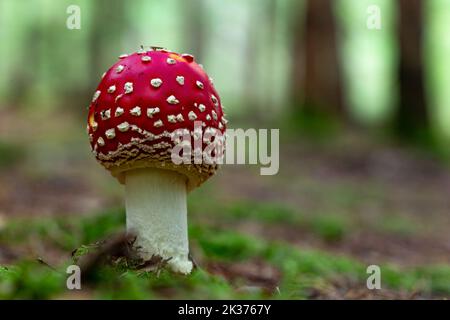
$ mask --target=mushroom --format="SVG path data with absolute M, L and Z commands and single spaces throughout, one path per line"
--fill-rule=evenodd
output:
M 135 245 L 141 257 L 146 261 L 156 255 L 168 261 L 168 265 L 173 271 L 185 274 L 191 273 L 192 263 L 189 258 L 186 194 L 202 184 L 218 170 L 218 163 L 192 161 L 188 164 L 183 163 L 178 165 L 171 161 L 171 151 L 176 144 L 171 137 L 179 128 L 187 131 L 194 140 L 194 122 L 199 121 L 201 130 L 218 130 L 224 135 L 225 129 L 221 122 L 224 116 L 218 94 L 205 71 L 196 63 L 191 55 L 153 49 L 146 50 L 124 56 L 107 71 L 97 88 L 88 112 L 88 131 L 92 150 L 98 161 L 121 183 L 125 185 L 125 201 L 127 230 L 136 234 Z M 214 119 L 210 118 L 209 114 L 215 114 Z M 207 145 L 201 142 L 203 148 Z

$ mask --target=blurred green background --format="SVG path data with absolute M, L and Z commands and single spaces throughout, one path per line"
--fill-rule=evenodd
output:
M 127 4 L 120 1 L 63 1 L 41 0 L 22 1 L 2 0 L 0 15 L 0 34 L 2 41 L 0 48 L 0 66 L 3 75 L 0 81 L 1 109 L 22 108 L 29 112 L 64 110 L 71 108 L 76 115 L 85 116 L 79 105 L 86 103 L 101 74 L 114 62 L 115 57 L 122 53 L 135 51 L 141 45 L 160 45 L 176 51 L 193 53 L 214 78 L 231 114 L 247 113 L 249 108 L 258 108 L 258 115 L 272 119 L 292 109 L 292 91 L 302 90 L 291 85 L 298 69 L 304 69 L 305 53 L 298 51 L 305 36 L 305 1 L 289 0 L 240 1 L 236 0 L 217 1 L 205 0 L 182 1 L 172 0 L 164 1 L 134 0 Z M 347 112 L 359 123 L 374 125 L 386 123 L 395 111 L 399 88 L 396 71 L 399 60 L 398 25 L 398 6 L 396 0 L 332 0 L 333 16 L 327 16 L 327 9 L 321 9 L 324 20 L 335 19 L 328 23 L 336 35 L 336 51 L 341 77 L 343 97 Z M 422 4 L 423 65 L 430 116 L 433 128 L 446 138 L 450 138 L 449 95 L 446 85 L 450 71 L 448 34 L 450 30 L 448 22 L 450 7 L 447 0 L 429 0 Z M 68 5 L 78 5 L 81 9 L 81 30 L 71 30 L 66 27 Z M 380 8 L 381 29 L 369 29 L 366 25 L 371 13 L 367 11 L 371 4 Z
M 450 0 L 166 0 L 109 1 L 105 0 L 0 0 L 0 298 L 319 298 L 390 299 L 441 298 L 450 296 L 450 177 L 449 166 L 450 116 Z M 93 159 L 85 132 L 86 110 L 101 76 L 122 54 L 137 51 L 141 45 L 163 46 L 179 53 L 192 53 L 214 80 L 233 128 L 280 128 L 280 172 L 274 176 L 260 176 L 258 166 L 226 166 L 205 185 L 189 195 L 190 248 L 199 268 L 188 278 L 127 269 L 122 266 L 99 266 L 95 276 L 80 293 L 65 289 L 64 266 L 72 262 L 71 250 L 90 251 L 88 245 L 111 236 L 125 227 L 122 187 Z M 367 290 L 365 282 L 369 263 L 382 266 L 382 290 Z M 72 30 L 65 27 L 70 4 L 81 8 L 81 28 Z M 379 13 L 380 29 L 369 29 L 368 24 Z

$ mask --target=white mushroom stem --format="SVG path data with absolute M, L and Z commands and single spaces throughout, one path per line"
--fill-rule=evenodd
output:
M 126 173 L 125 189 L 126 203 L 127 229 L 137 235 L 135 245 L 139 250 L 141 257 L 146 260 L 150 259 L 153 255 L 159 256 L 164 259 L 170 259 L 167 264 L 173 271 L 185 274 L 191 273 L 192 263 L 189 259 L 189 252 L 187 226 L 186 181 L 184 176 L 173 171 L 149 168 L 131 170 Z

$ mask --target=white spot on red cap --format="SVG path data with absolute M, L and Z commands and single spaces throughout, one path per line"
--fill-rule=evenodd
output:
M 96 131 L 98 127 L 98 123 L 94 121 L 92 121 L 91 126 L 92 130 L 95 132 Z
M 198 109 L 201 111 L 199 112 L 203 112 L 207 109 L 206 108 L 204 104 L 199 104 Z
M 218 106 L 218 100 L 216 96 L 215 95 L 211 95 L 211 99 L 213 103 L 217 108 Z
M 130 114 L 134 116 L 140 116 L 141 114 L 141 108 L 138 106 L 136 106 L 130 110 Z
M 150 62 L 151 61 L 151 57 L 149 56 L 142 56 L 141 59 L 142 62 Z
M 154 127 L 162 127 L 163 125 L 163 124 L 162 120 L 158 120 L 154 122 Z
M 126 82 L 124 86 L 125 94 L 128 94 L 133 92 L 133 83 L 131 82 Z
M 210 121 L 211 120 L 211 116 L 209 114 L 206 116 L 206 120 Z
M 122 59 L 128 57 L 128 54 L 121 54 L 119 57 L 119 59 Z
M 217 113 L 213 110 L 212 109 L 211 113 L 213 117 L 214 120 L 217 120 L 218 118 Z
M 115 117 L 118 117 L 124 113 L 124 109 L 120 107 L 117 107 L 115 111 Z
M 122 122 L 124 123 L 119 123 L 121 124 L 117 125 L 117 128 L 120 130 L 118 131 L 124 132 L 128 131 L 130 126 L 128 122 Z
M 174 95 L 170 95 L 172 96 L 170 96 L 165 100 L 170 104 L 178 104 L 179 102 Z
M 183 115 L 181 113 L 176 116 L 177 121 L 182 122 L 184 121 Z
M 166 62 L 168 63 L 166 64 L 172 65 L 176 63 L 176 60 L 172 58 L 167 58 Z
M 109 93 L 114 93 L 116 91 L 116 87 L 117 86 L 113 85 L 109 87 L 107 91 Z
M 197 80 L 196 83 L 197 87 L 201 89 L 204 89 L 204 86 L 202 82 Z
M 177 119 L 176 121 L 176 116 L 174 115 L 169 115 L 167 116 L 168 122 L 172 123 L 176 123 Z
M 123 65 L 119 65 L 120 66 L 117 66 L 115 71 L 117 72 L 115 73 L 121 73 L 124 69 L 125 67 Z
M 152 116 L 160 112 L 160 109 L 157 107 L 153 108 L 147 108 L 147 116 L 150 118 L 154 117 Z
M 99 97 L 101 93 L 100 89 L 99 91 L 98 89 L 94 94 L 92 100 L 92 102 L 95 102 Z
M 110 129 L 109 129 L 105 131 L 105 135 L 107 139 L 113 139 L 115 136 L 115 130 L 116 129 L 112 128 Z
M 100 146 L 104 146 L 105 144 L 105 142 L 103 138 L 101 137 L 99 137 L 97 141 L 97 144 Z
M 197 119 L 197 114 L 196 116 L 195 112 L 191 111 L 188 113 L 188 116 L 189 120 L 193 121 Z
M 106 120 L 110 118 L 111 116 L 111 110 L 109 109 L 105 110 L 103 110 L 100 112 L 101 118 L 102 120 Z
M 161 86 L 163 82 L 160 78 L 154 78 L 153 80 L 152 78 L 150 82 L 153 87 L 157 88 Z
M 228 120 L 224 117 L 222 117 L 221 121 L 225 126 L 228 122 Z
M 176 79 L 176 81 L 179 83 L 177 84 L 184 85 L 184 77 L 182 76 L 177 76 Z

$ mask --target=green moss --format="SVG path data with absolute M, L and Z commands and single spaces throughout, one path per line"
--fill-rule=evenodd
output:
M 386 215 L 379 219 L 378 219 L 376 225 L 375 223 L 375 228 L 383 232 L 400 235 L 412 235 L 418 233 L 418 227 L 414 222 L 409 219 L 403 218 L 398 216 Z
M 125 212 L 121 209 L 113 209 L 91 216 L 87 216 L 79 217 L 75 216 L 38 219 L 21 218 L 10 221 L 7 226 L 0 231 L 0 242 L 13 244 L 28 243 L 34 239 L 41 239 L 46 243 L 64 250 L 70 251 L 78 247 L 82 244 L 89 244 L 97 241 L 125 227 Z
M 334 215 L 318 215 L 310 220 L 310 225 L 313 231 L 326 241 L 332 242 L 341 240 L 349 229 L 347 221 L 344 216 Z
M 13 267 L 2 267 L 0 270 L 0 299 L 46 299 L 51 297 L 60 291 L 65 285 L 66 280 L 64 276 L 52 270 L 33 261 L 23 261 Z
M 191 239 L 199 244 L 206 256 L 226 260 L 241 260 L 255 256 L 262 250 L 262 244 L 260 240 L 254 241 L 243 235 L 233 232 L 221 231 L 213 229 L 202 228 L 198 226 L 191 227 L 189 232 Z

